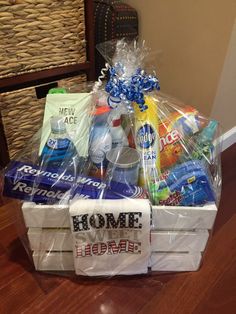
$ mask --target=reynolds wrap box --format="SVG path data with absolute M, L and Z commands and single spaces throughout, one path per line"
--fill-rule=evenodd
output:
M 96 178 L 81 176 L 76 176 L 72 173 L 58 169 L 50 168 L 42 169 L 35 165 L 32 165 L 16 161 L 14 161 L 9 164 L 5 174 L 5 181 L 3 195 L 5 196 L 33 202 L 37 203 L 46 204 L 65 203 L 74 197 L 88 199 L 96 199 L 100 198 L 105 199 L 140 198 L 147 198 L 146 191 L 139 187 L 133 185 L 129 185 L 111 181 L 109 183 Z

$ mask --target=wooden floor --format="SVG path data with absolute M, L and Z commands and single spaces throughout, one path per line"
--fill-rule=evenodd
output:
M 227 314 L 236 313 L 236 197 L 236 144 L 223 153 L 223 187 L 222 196 L 213 236 L 211 240 L 201 270 L 195 273 L 187 273 L 168 275 L 153 275 L 148 277 L 122 278 L 103 280 L 83 280 L 78 282 L 65 278 L 37 273 L 32 268 L 22 245 L 18 238 L 14 224 L 19 206 L 16 202 L 5 200 L 6 204 L 0 208 L 0 313 L 87 313 L 102 313 L 106 314 L 119 313 L 154 313 L 163 314 L 178 313 L 213 314 L 222 313 Z

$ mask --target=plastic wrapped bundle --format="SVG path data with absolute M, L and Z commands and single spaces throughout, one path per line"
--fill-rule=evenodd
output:
M 46 100 L 43 126 L 20 155 L 5 168 L 3 195 L 21 200 L 23 217 L 26 233 L 22 240 L 37 270 L 60 273 L 68 270 L 70 275 L 95 276 L 104 276 L 144 274 L 157 271 L 192 271 L 198 269 L 216 216 L 221 184 L 218 123 L 203 116 L 195 109 L 159 92 L 159 82 L 155 74 L 145 72 L 145 61 L 149 52 L 146 47 L 135 42 L 127 43 L 123 40 L 116 43 L 108 42 L 98 48 L 109 61 L 97 83 L 83 87 L 79 85 L 69 89 L 54 89 L 48 93 Z M 109 82 L 102 82 L 105 70 L 109 71 Z

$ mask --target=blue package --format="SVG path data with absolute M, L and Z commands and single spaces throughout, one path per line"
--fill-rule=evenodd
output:
M 208 202 L 215 202 L 215 196 L 212 184 L 206 168 L 202 162 L 194 160 L 193 161 L 189 161 L 177 166 L 173 169 L 166 175 L 164 177 L 162 181 L 160 181 L 158 190 L 152 194 L 155 202 L 161 205 L 186 206 L 198 206 L 203 205 Z
M 98 198 L 110 199 L 133 198 L 147 198 L 145 190 L 139 187 L 131 185 L 127 185 L 117 182 L 110 182 L 109 185 L 99 179 L 83 176 L 74 177 L 71 173 L 51 168 L 42 169 L 37 166 L 16 161 L 12 161 L 9 165 L 5 173 L 3 195 L 8 197 L 44 204 L 52 204 L 56 203 L 67 202 L 74 197 L 89 198 L 97 199 Z

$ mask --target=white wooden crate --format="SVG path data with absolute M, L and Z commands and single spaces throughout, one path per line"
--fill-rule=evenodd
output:
M 215 204 L 211 204 L 200 207 L 191 207 L 169 206 L 152 206 L 152 225 L 153 229 L 164 230 L 178 230 L 183 229 L 187 230 L 196 229 L 211 229 L 214 223 L 217 211 L 217 208 Z M 22 209 L 25 221 L 26 227 L 60 228 L 69 228 L 70 224 L 68 210 L 69 212 L 68 206 L 64 205 L 36 205 L 35 203 L 25 202 L 22 207 Z
M 150 266 L 153 272 L 154 271 L 173 271 L 177 272 L 182 271 L 196 271 L 199 269 L 202 257 L 202 256 L 200 252 L 192 253 L 176 253 L 164 252 L 162 253 L 152 253 L 151 255 L 150 262 Z
M 26 227 L 57 228 L 70 228 L 69 213 L 69 207 L 66 205 L 38 205 L 34 203 L 30 202 L 24 202 L 22 206 L 22 210 L 25 222 Z
M 194 271 L 198 269 L 201 261 L 201 253 L 205 248 L 209 235 L 207 230 L 212 228 L 216 216 L 217 210 L 216 205 L 212 204 L 201 207 L 185 207 L 153 206 L 152 211 L 152 223 L 151 240 L 152 254 L 150 260 L 150 265 L 153 271 Z M 69 208 L 65 205 L 36 205 L 35 203 L 25 202 L 22 207 L 24 217 L 26 226 L 29 228 L 28 235 L 32 250 L 34 263 L 37 270 L 48 271 L 53 271 L 74 270 L 73 255 L 71 251 L 71 240 L 69 214 Z
M 30 243 L 31 249 L 31 250 L 36 251 L 42 251 L 40 250 L 49 251 L 72 251 L 72 241 L 71 230 L 69 229 L 50 229 L 44 228 L 46 229 L 38 228 L 29 228 L 28 233 L 28 238 Z
M 152 206 L 152 225 L 154 229 L 162 230 L 160 229 L 168 230 L 183 229 L 187 230 L 196 229 L 212 229 L 215 219 L 217 211 L 217 208 L 215 204 L 210 204 L 200 207 L 192 207 L 170 206 Z
M 200 252 L 204 251 L 209 235 L 208 230 L 198 230 L 194 231 L 151 231 L 151 250 L 154 252 L 166 252 L 170 251 L 175 252 Z M 28 236 L 32 251 L 39 251 L 43 250 L 48 251 L 68 251 L 72 250 L 72 242 L 71 233 L 70 229 L 65 229 L 29 228 L 28 232 Z
M 210 233 L 206 230 L 196 230 L 192 231 L 151 231 L 151 248 L 152 252 L 169 252 L 167 251 L 174 252 L 203 252 L 205 249 L 207 241 Z
M 201 253 L 193 253 L 195 254 L 187 253 L 174 253 L 165 252 L 161 253 L 152 253 L 149 265 L 152 271 L 195 271 L 199 269 L 202 256 Z M 33 252 L 33 258 L 36 270 L 47 271 L 67 271 L 74 270 L 73 252 Z

